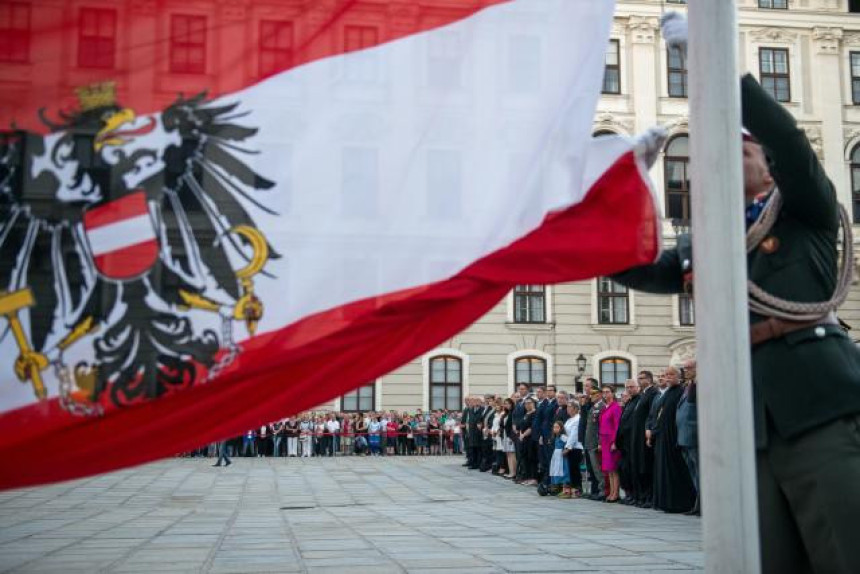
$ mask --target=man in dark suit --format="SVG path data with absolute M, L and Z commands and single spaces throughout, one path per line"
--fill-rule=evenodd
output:
M 517 395 L 515 405 L 511 416 L 513 428 L 513 440 L 515 445 L 516 455 L 516 471 L 509 470 L 509 474 L 515 474 L 517 480 L 522 480 L 524 475 L 524 457 L 522 451 L 522 444 L 519 438 L 519 432 L 523 430 L 523 421 L 525 417 L 525 398 L 528 394 L 529 389 L 528 385 L 524 383 L 520 383 L 517 387 Z
M 590 413 L 593 407 L 591 396 L 591 392 L 599 387 L 598 381 L 592 377 L 587 377 L 584 382 L 584 401 L 581 405 L 580 414 L 580 422 L 578 430 L 578 442 L 584 445 L 586 441 L 586 436 L 590 418 Z M 589 496 L 596 495 L 599 489 L 599 486 L 602 481 L 602 472 L 600 481 L 591 464 L 591 459 L 586 449 L 583 454 L 586 465 L 588 480 L 590 485 Z
M 463 445 L 466 456 L 466 462 L 462 465 L 468 467 L 474 466 L 472 458 L 473 452 L 471 449 L 472 439 L 471 429 L 473 416 L 472 401 L 472 397 L 465 397 L 465 405 L 462 411 L 461 418 L 461 431 L 463 438 Z
M 860 572 L 860 554 L 856 550 L 856 516 L 860 515 L 860 367 L 860 352 L 835 319 L 835 308 L 840 299 L 838 275 L 838 241 L 840 214 L 836 193 L 805 134 L 790 113 L 778 103 L 748 74 L 741 81 L 742 118 L 750 137 L 743 144 L 744 192 L 746 198 L 750 248 L 747 255 L 748 279 L 761 290 L 793 305 L 784 305 L 753 290 L 750 313 L 752 354 L 752 373 L 762 565 L 764 572 Z M 683 291 L 689 258 L 672 249 L 662 253 L 656 264 L 624 272 L 615 279 L 632 288 L 662 293 Z M 674 13 L 664 18 L 664 36 L 670 45 L 686 48 L 686 24 L 682 17 Z M 794 321 L 792 307 L 818 310 Z M 809 392 L 809 384 L 826 383 L 826 391 Z M 813 302 L 830 302 L 812 308 Z

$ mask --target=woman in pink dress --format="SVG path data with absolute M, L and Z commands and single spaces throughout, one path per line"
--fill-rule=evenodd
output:
M 619 475 L 618 470 L 622 454 L 615 448 L 615 440 L 621 417 L 621 409 L 610 386 L 605 386 L 602 390 L 605 407 L 600 415 L 599 424 L 599 438 L 601 454 L 601 464 L 602 470 L 609 478 L 610 491 L 605 502 L 612 503 L 617 502 L 619 498 Z

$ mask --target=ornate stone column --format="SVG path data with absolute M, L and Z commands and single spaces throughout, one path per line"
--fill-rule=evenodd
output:
M 841 28 L 833 28 L 815 27 L 812 34 L 813 48 L 813 67 L 816 71 L 817 80 L 813 85 L 816 113 L 821 119 L 821 130 L 819 142 L 815 142 L 817 134 L 811 134 L 810 140 L 820 146 L 820 155 L 828 175 L 835 184 L 840 200 L 845 206 L 850 206 L 851 200 L 849 183 L 846 179 L 842 150 L 843 138 L 842 116 L 843 92 L 840 80 L 841 75 L 840 66 L 841 43 L 843 32 Z
M 658 59 L 656 51 L 659 23 L 656 18 L 632 15 L 627 23 L 628 38 L 631 46 L 629 59 L 626 64 L 629 68 L 629 84 L 624 91 L 628 94 L 631 100 L 631 106 L 635 111 L 636 124 L 635 131 L 640 132 L 656 124 L 657 118 L 657 101 L 658 89 L 656 83 L 657 74 L 656 67 Z

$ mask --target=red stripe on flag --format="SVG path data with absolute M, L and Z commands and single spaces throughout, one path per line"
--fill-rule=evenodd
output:
M 66 414 L 55 399 L 0 415 L 0 488 L 19 487 L 76 478 L 138 464 L 186 451 L 211 441 L 241 434 L 249 428 L 311 408 L 377 378 L 439 345 L 485 314 L 517 283 L 551 283 L 585 279 L 653 261 L 658 250 L 658 216 L 650 190 L 642 178 L 632 152 L 622 157 L 606 172 L 582 202 L 546 219 L 538 229 L 508 246 L 485 257 L 448 280 L 376 298 L 375 306 L 362 300 L 309 317 L 287 327 L 244 342 L 237 362 L 215 382 L 195 387 L 135 406 L 110 411 L 103 418 L 85 419 Z
M 243 15 L 227 14 L 219 3 L 207 2 L 195 8 L 195 18 L 204 18 L 206 27 L 205 38 L 195 38 L 199 70 L 170 70 L 173 65 L 188 65 L 189 46 L 175 44 L 170 29 L 173 21 L 168 11 L 136 14 L 133 8 L 105 8 L 116 16 L 117 27 L 105 30 L 106 40 L 97 46 L 89 43 L 90 56 L 95 63 L 80 62 L 81 55 L 69 57 L 68 41 L 82 42 L 78 3 L 66 0 L 58 6 L 33 8 L 29 38 L 29 62 L 0 63 L 0 76 L 43 79 L 4 86 L 0 93 L 0 130 L 9 126 L 41 133 L 49 131 L 39 117 L 40 107 L 45 109 L 49 118 L 58 118 L 58 112 L 80 109 L 73 88 L 107 81 L 116 82 L 119 104 L 134 110 L 138 115 L 158 112 L 182 94 L 206 92 L 209 99 L 238 91 L 270 76 L 324 58 L 374 46 L 460 21 L 487 7 L 510 0 L 429 0 L 415 5 L 401 1 L 348 0 L 344 2 L 309 2 L 272 10 L 270 16 L 257 16 L 254 4 L 235 8 Z M 269 48 L 263 34 L 264 21 L 273 25 Z M 285 47 L 279 36 L 288 30 L 292 45 Z M 349 34 L 360 29 L 375 31 L 371 34 Z M 273 2 L 257 2 L 268 11 Z M 177 33 L 178 41 L 188 41 L 184 33 Z
M 95 267 L 104 275 L 114 280 L 125 280 L 138 276 L 150 268 L 158 258 L 159 246 L 157 240 L 153 239 L 116 250 L 94 258 Z
M 144 192 L 138 191 L 121 198 L 100 206 L 87 210 L 84 215 L 85 227 L 90 230 L 107 225 L 149 213 Z

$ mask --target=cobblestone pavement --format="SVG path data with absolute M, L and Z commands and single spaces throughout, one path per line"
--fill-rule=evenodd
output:
M 0 572 L 209 572 L 213 573 L 296 572 L 368 573 L 411 572 L 451 573 L 458 572 L 689 572 L 702 570 L 701 531 L 698 519 L 588 501 L 537 497 L 535 489 L 462 468 L 460 457 L 426 458 L 239 459 L 229 468 L 213 468 L 207 459 L 174 459 L 111 474 L 54 486 L 0 493 Z

